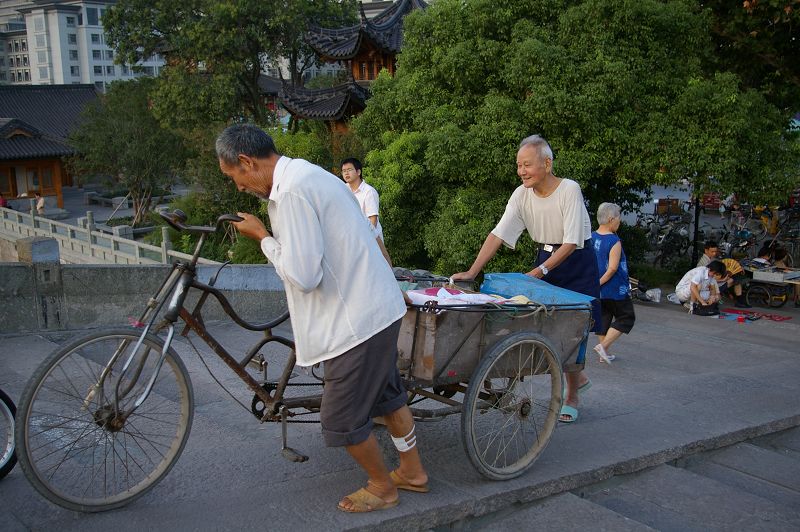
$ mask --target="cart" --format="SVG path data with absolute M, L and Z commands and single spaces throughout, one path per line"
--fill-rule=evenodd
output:
M 404 317 L 398 341 L 398 366 L 409 393 L 409 404 L 416 420 L 439 420 L 446 416 L 460 413 L 464 448 L 473 466 L 485 477 L 495 480 L 511 479 L 520 475 L 530 467 L 545 448 L 557 424 L 564 394 L 563 371 L 578 371 L 583 368 L 587 340 L 591 324 L 591 298 L 552 286 L 542 281 L 519 274 L 500 274 L 521 276 L 533 285 L 533 302 L 522 304 L 483 305 L 446 305 L 428 304 L 411 306 Z M 515 296 L 508 291 L 503 297 Z
M 778 308 L 783 306 L 788 300 L 792 299 L 794 292 L 800 284 L 800 270 L 792 269 L 783 269 L 771 267 L 761 267 L 752 261 L 743 264 L 744 269 L 751 278 L 748 282 L 745 293 L 748 304 L 754 306 Z

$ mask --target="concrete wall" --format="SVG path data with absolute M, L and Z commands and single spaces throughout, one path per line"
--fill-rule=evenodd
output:
M 61 264 L 52 260 L 51 248 L 54 243 L 51 239 L 39 239 L 18 247 L 20 260 L 29 259 L 29 263 L 0 263 L 0 333 L 12 333 L 45 330 L 65 330 L 128 324 L 130 319 L 140 316 L 149 298 L 153 296 L 172 268 L 167 265 L 95 265 Z M 286 309 L 285 295 L 282 284 L 273 267 L 266 265 L 230 265 L 223 268 L 215 286 L 223 292 L 237 312 L 250 322 L 264 322 L 278 315 Z M 212 296 L 203 307 L 203 317 L 210 320 L 227 318 L 222 308 Z M 215 266 L 198 266 L 198 279 L 206 283 L 219 268 Z M 198 297 L 196 293 L 186 306 L 191 310 Z

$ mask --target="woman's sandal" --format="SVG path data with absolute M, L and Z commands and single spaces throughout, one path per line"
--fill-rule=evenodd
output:
M 357 491 L 344 497 L 337 506 L 339 510 L 350 513 L 363 513 L 391 508 L 398 505 L 399 498 L 392 501 L 387 501 L 370 492 L 366 488 L 362 488 Z M 350 508 L 341 505 L 345 500 L 353 503 Z
M 405 479 L 400 476 L 396 471 L 390 471 L 390 477 L 396 488 L 408 491 L 416 492 L 421 493 L 425 493 L 429 492 L 429 488 L 427 484 L 417 485 L 412 484 Z
M 575 422 L 578 418 L 578 410 L 573 407 L 568 405 L 564 405 L 561 409 L 558 421 L 564 423 L 571 423 Z

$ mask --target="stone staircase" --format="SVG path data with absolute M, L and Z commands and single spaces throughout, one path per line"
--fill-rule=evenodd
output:
M 800 427 L 712 451 L 694 455 L 633 474 L 615 477 L 603 482 L 475 519 L 455 523 L 435 530 L 494 531 L 519 530 L 555 530 L 616 531 L 652 530 L 667 531 L 800 531 Z

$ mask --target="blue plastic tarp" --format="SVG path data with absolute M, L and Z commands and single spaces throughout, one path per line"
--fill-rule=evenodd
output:
M 522 295 L 537 303 L 547 305 L 577 305 L 591 303 L 594 299 L 593 297 L 566 289 L 554 286 L 542 280 L 520 273 L 493 273 L 486 274 L 480 289 L 482 293 L 497 295 L 507 298 Z

